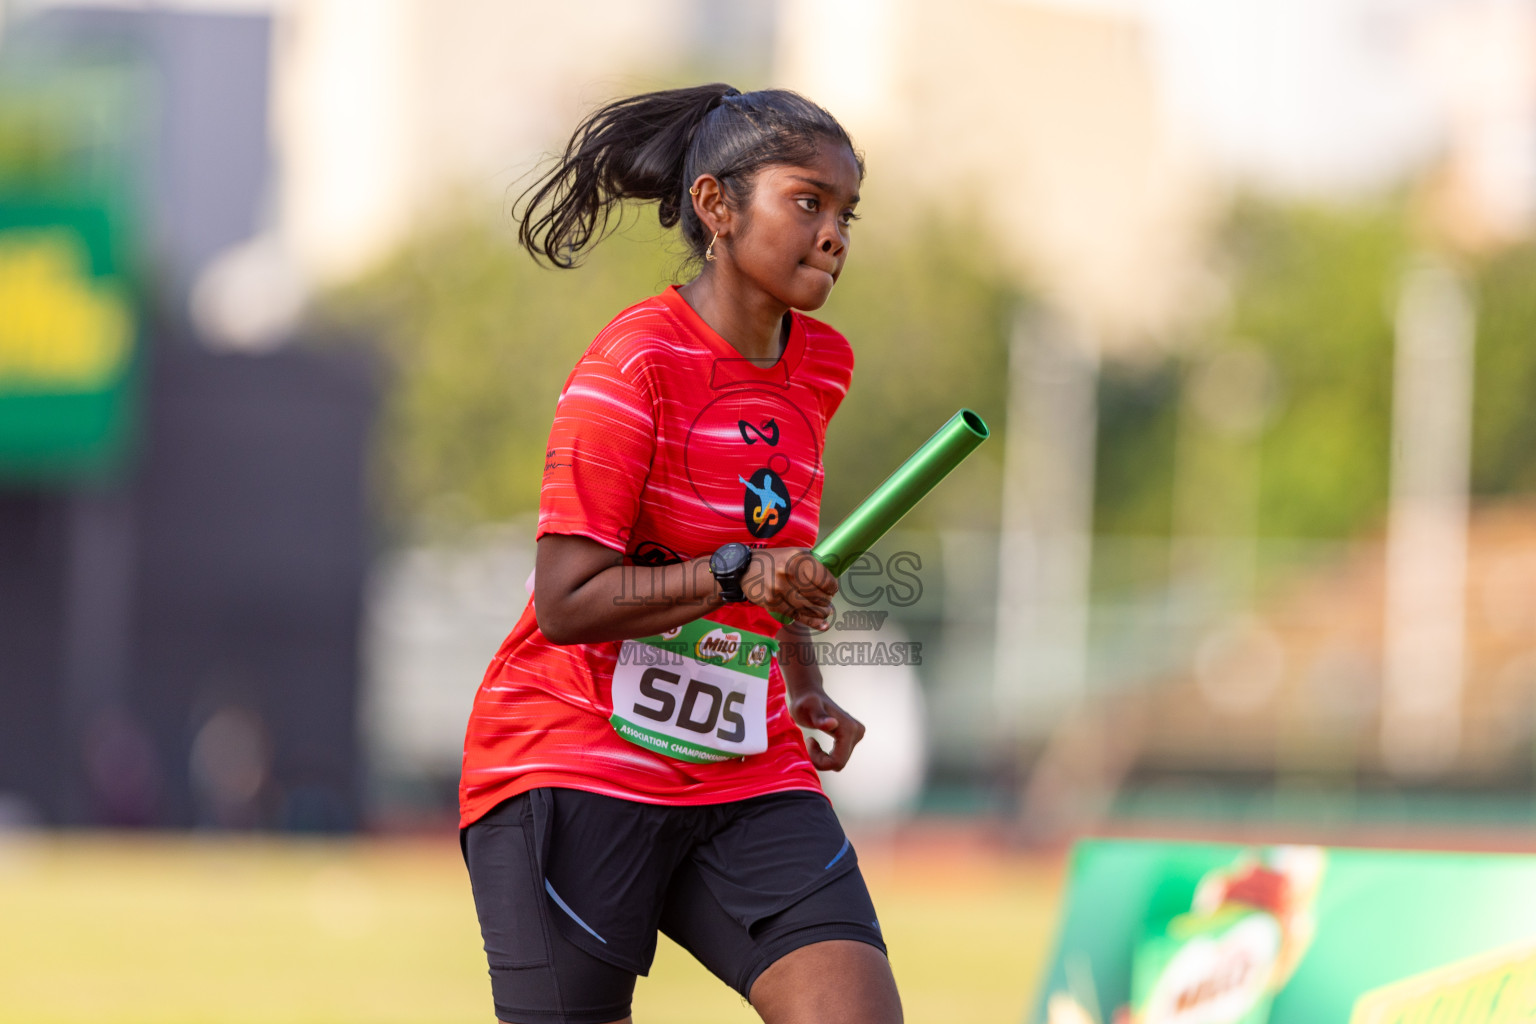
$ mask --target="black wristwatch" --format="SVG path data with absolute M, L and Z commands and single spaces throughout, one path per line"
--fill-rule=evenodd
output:
M 731 542 L 720 547 L 711 556 L 709 562 L 710 570 L 720 587 L 722 598 L 727 603 L 743 602 L 747 599 L 741 585 L 751 564 L 751 549 L 741 542 Z

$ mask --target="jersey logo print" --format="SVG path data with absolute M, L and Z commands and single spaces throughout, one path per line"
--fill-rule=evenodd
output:
M 777 446 L 779 439 L 779 430 L 777 422 L 772 416 L 762 423 L 761 428 L 753 425 L 745 420 L 738 420 L 738 429 L 744 442 L 749 446 L 756 444 L 759 439 L 770 446 Z M 748 436 L 748 430 L 756 435 L 755 439 Z
M 671 548 L 654 541 L 642 541 L 636 547 L 630 558 L 634 564 L 640 566 L 660 566 L 678 563 L 684 561 L 683 556 Z
M 755 472 L 750 480 L 739 476 L 738 480 L 745 488 L 743 502 L 745 526 L 754 537 L 761 538 L 771 537 L 782 529 L 789 519 L 789 495 L 782 480 L 765 467 Z
M 684 473 L 694 493 L 711 512 L 732 523 L 743 522 L 743 501 L 750 502 L 745 521 L 753 537 L 767 537 L 783 526 L 791 513 L 821 479 L 821 438 L 816 424 L 787 396 L 759 388 L 732 388 L 705 404 L 691 422 L 683 453 Z M 747 480 L 777 496 L 759 501 L 751 491 L 743 491 Z M 766 469 L 775 482 L 769 487 L 761 473 Z M 754 523 L 750 514 L 758 509 L 759 521 Z

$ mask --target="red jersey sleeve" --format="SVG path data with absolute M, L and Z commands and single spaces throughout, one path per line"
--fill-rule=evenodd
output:
M 821 394 L 824 422 L 829 423 L 846 397 L 850 386 L 855 365 L 855 357 L 852 347 L 842 335 L 826 325 L 806 318 L 814 327 L 818 336 L 816 350 L 824 381 Z
M 846 369 L 834 383 L 823 392 L 822 398 L 824 422 L 829 423 L 846 397 L 851 380 L 853 366 L 851 350 L 850 349 Z
M 641 492 L 649 473 L 655 446 L 655 425 L 652 401 L 609 360 L 588 352 L 572 372 L 559 399 L 546 452 L 537 535 L 568 534 L 585 536 L 622 553 L 627 550 L 631 529 L 637 517 Z

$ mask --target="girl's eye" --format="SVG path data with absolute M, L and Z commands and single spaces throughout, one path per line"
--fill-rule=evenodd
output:
M 808 212 L 814 212 L 818 207 L 818 202 L 816 198 L 812 197 L 799 197 L 796 201 Z
M 851 210 L 843 211 L 840 220 L 845 227 L 860 219 L 858 215 Z

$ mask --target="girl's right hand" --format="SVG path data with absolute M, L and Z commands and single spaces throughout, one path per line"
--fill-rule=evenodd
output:
M 779 615 L 818 631 L 829 629 L 833 612 L 831 599 L 838 589 L 838 579 L 806 548 L 763 548 L 752 551 L 752 565 L 743 583 L 743 589 L 749 601 Z

